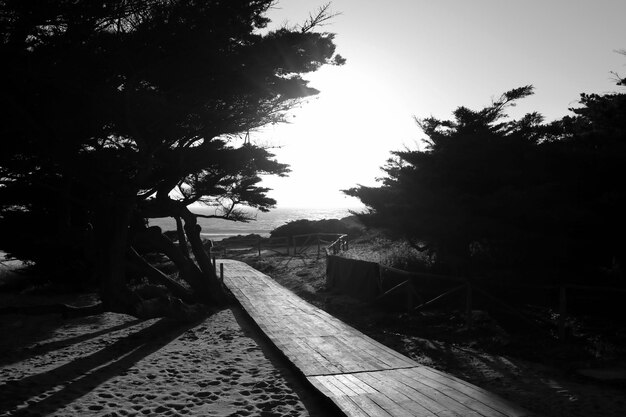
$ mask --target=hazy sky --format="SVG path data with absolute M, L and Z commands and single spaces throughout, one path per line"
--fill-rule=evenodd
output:
M 391 0 L 386 2 L 365 0 L 336 0 L 331 3 L 332 12 L 342 13 L 322 29 L 336 34 L 337 51 L 348 60 L 344 66 L 325 68 L 307 77 L 322 93 L 294 112 L 289 125 L 282 125 L 251 133 L 252 142 L 281 147 L 274 150 L 280 161 L 290 163 L 293 173 L 286 179 L 266 179 L 264 184 L 274 189 L 270 195 L 277 199 L 279 207 L 330 207 L 358 205 L 358 201 L 344 197 L 339 190 L 359 184 L 373 185 L 391 150 L 418 146 L 424 135 L 414 123 L 413 116 L 449 118 L 453 110 L 460 105 L 477 108 L 490 104 L 491 99 L 512 88 L 530 84 L 535 85 L 535 95 L 522 101 L 511 114 L 517 116 L 530 111 L 540 111 L 549 121 L 566 115 L 569 107 L 575 106 L 581 92 L 605 93 L 619 90 L 611 71 L 626 75 L 626 57 L 615 51 L 626 49 L 626 0 L 449 0 Z M 274 25 L 297 24 L 322 5 L 325 1 L 281 0 L 270 14 Z

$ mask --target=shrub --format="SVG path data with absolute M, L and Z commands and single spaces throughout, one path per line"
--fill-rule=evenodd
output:
M 344 219 L 324 219 L 315 221 L 302 219 L 289 222 L 275 229 L 271 233 L 271 237 L 288 237 L 298 235 L 321 233 L 325 233 L 348 234 L 350 239 L 360 236 L 363 232 L 363 228 L 358 226 L 354 221 L 350 220 L 353 217 L 348 217 Z

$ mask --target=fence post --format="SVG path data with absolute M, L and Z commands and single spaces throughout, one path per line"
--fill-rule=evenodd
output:
M 471 284 L 469 280 L 467 280 L 466 283 L 466 327 L 468 330 L 471 329 L 472 325 L 472 288 Z
M 566 324 L 567 308 L 567 293 L 565 285 L 561 285 L 559 289 L 559 318 L 558 327 L 559 339 L 563 340 L 566 334 L 565 329 Z
M 258 242 L 258 256 L 261 257 L 261 241 L 263 240 L 259 239 Z
M 320 239 L 319 234 L 315 237 L 317 237 L 317 257 L 319 260 L 320 252 Z
M 213 271 L 215 275 L 217 275 L 216 264 L 216 259 L 215 255 L 213 255 L 212 260 Z
M 220 263 L 220 280 L 223 285 L 224 279 L 224 264 L 222 263 Z

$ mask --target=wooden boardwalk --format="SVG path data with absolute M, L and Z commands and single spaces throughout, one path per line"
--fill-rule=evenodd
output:
M 331 400 L 348 416 L 488 417 L 531 416 L 529 412 L 487 391 L 447 374 L 422 365 L 379 343 L 318 308 L 303 300 L 262 273 L 241 262 L 228 260 L 220 260 L 224 265 L 224 282 L 252 318 L 269 338 L 304 375 L 310 383 Z

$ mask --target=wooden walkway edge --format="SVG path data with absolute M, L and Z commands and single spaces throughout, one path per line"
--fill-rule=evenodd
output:
M 242 262 L 229 260 L 220 260 L 224 265 L 224 282 L 250 316 L 268 337 L 300 371 L 312 385 L 331 400 L 348 416 L 470 417 L 528 417 L 532 414 L 518 406 L 476 386 L 447 374 L 422 365 L 379 343 L 318 308 L 303 300 L 265 275 Z

